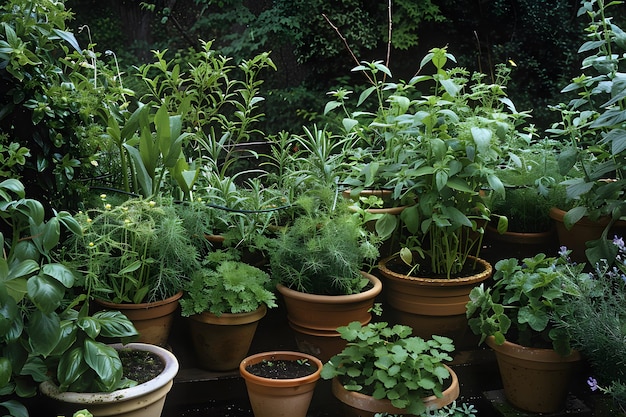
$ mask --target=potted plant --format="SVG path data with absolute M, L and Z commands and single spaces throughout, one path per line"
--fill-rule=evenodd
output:
M 332 392 L 346 407 L 346 415 L 373 417 L 375 413 L 380 413 L 421 415 L 428 410 L 441 408 L 452 403 L 459 396 L 459 385 L 457 377 L 453 370 L 442 362 L 453 360 L 448 354 L 454 350 L 452 339 L 434 335 L 428 341 L 416 336 L 411 336 L 412 331 L 410 327 L 397 324 L 391 327 L 385 322 L 370 323 L 365 325 L 355 321 L 346 326 L 342 326 L 337 330 L 348 343 L 344 349 L 325 363 L 322 372 L 322 379 L 332 379 Z
M 567 276 L 567 287 L 573 289 L 565 294 L 564 313 L 555 312 L 553 317 L 558 328 L 563 329 L 570 335 L 572 346 L 579 351 L 590 366 L 591 375 L 588 381 L 590 389 L 603 394 L 611 399 L 609 406 L 613 411 L 605 410 L 603 415 L 615 415 L 626 412 L 626 368 L 623 357 L 626 352 L 626 347 L 623 342 L 626 335 L 626 283 L 623 278 L 626 271 L 625 257 L 626 248 L 622 237 L 615 237 L 612 244 L 616 247 L 618 255 L 613 263 L 603 260 L 597 264 L 589 275 L 571 277 Z
M 103 345 L 98 350 L 89 346 L 85 351 L 85 362 L 92 367 L 86 379 L 84 375 L 78 377 L 83 380 L 92 379 L 91 389 L 84 386 L 79 389 L 73 388 L 76 384 L 66 385 L 58 385 L 51 381 L 44 382 L 39 386 L 42 393 L 55 401 L 54 407 L 57 413 L 66 413 L 87 407 L 93 416 L 152 417 L 161 415 L 167 395 L 171 388 L 179 367 L 178 361 L 174 354 L 159 346 L 141 343 Z M 102 383 L 98 381 L 112 383 L 104 378 L 114 376 L 116 383 L 106 390 L 101 389 Z M 75 362 L 80 356 L 74 348 L 71 360 Z M 82 362 L 80 368 L 85 369 Z M 104 349 L 110 349 L 110 353 Z
M 61 236 L 60 224 L 64 224 L 71 232 L 80 233 L 79 224 L 66 212 L 60 212 L 46 221 L 43 206 L 36 200 L 25 198 L 24 186 L 18 180 L 11 179 L 0 182 L 1 215 L 4 225 L 0 234 L 3 250 L 0 260 L 0 301 L 3 306 L 0 329 L 1 369 L 4 393 L 27 397 L 34 395 L 39 387 L 44 392 L 54 386 L 56 391 L 114 391 L 130 386 L 131 380 L 123 378 L 122 364 L 117 350 L 104 343 L 100 339 L 127 341 L 138 334 L 127 317 L 116 311 L 101 311 L 89 316 L 89 303 L 85 295 L 74 296 L 71 291 L 76 281 L 74 273 L 65 264 L 53 261 Z M 14 400 L 1 403 L 14 416 L 28 415 L 25 407 Z M 108 395 L 119 403 L 121 394 L 118 390 L 115 395 Z M 98 416 L 98 406 L 89 405 L 93 414 Z M 169 388 L 160 390 L 161 403 Z M 150 416 L 161 415 L 158 407 Z M 176 371 L 169 378 L 169 386 Z M 75 406 L 73 411 L 86 406 Z
M 552 207 L 559 206 L 565 201 L 565 189 L 558 184 L 565 179 L 560 173 L 557 161 L 558 144 L 548 139 L 532 142 L 532 131 L 526 141 L 526 135 L 514 148 L 515 153 L 511 154 L 510 161 L 499 168 L 497 172 L 506 189 L 506 195 L 493 195 L 489 204 L 493 213 L 485 231 L 484 245 L 488 248 L 487 255 L 494 263 L 501 259 L 515 257 L 520 259 L 540 253 L 556 254 L 558 250 L 558 239 L 555 226 L 549 214 Z
M 526 115 L 516 111 L 511 101 L 504 95 L 504 86 L 510 70 L 505 66 L 499 65 L 495 84 L 485 84 L 482 74 L 470 75 L 467 71 L 457 68 L 445 69 L 446 63 L 455 59 L 445 48 L 435 48 L 421 61 L 420 70 L 431 64 L 435 67 L 434 75 L 418 75 L 408 84 L 415 88 L 422 83 L 431 83 L 431 94 L 415 98 L 399 96 L 396 100 L 404 104 L 403 111 L 388 119 L 396 125 L 396 134 L 411 139 L 403 151 L 408 154 L 394 181 L 403 181 L 403 194 L 411 193 L 416 196 L 416 203 L 402 211 L 400 218 L 406 230 L 401 237 L 400 252 L 379 262 L 379 270 L 385 279 L 386 297 L 395 321 L 410 325 L 424 338 L 434 333 L 451 336 L 459 346 L 467 325 L 464 314 L 470 288 L 491 276 L 491 265 L 479 257 L 486 223 L 492 214 L 485 198 L 490 194 L 504 195 L 504 186 L 498 176 L 496 168 L 504 159 L 502 144 L 516 137 L 518 126 Z
M 566 277 L 584 277 L 583 269 L 584 265 L 568 262 L 566 250 L 557 257 L 548 257 L 543 254 L 521 260 L 514 258 L 501 260 L 496 264 L 493 284 L 487 288 L 482 284 L 471 291 L 467 311 L 468 323 L 473 332 L 480 337 L 480 343 L 485 341 L 495 351 L 507 400 L 519 408 L 533 412 L 553 412 L 559 410 L 564 404 L 574 364 L 580 360 L 580 354 L 570 348 L 570 336 L 567 331 L 556 326 L 552 316 L 559 316 L 566 311 L 568 302 L 565 294 L 572 290 Z M 538 380 L 530 382 L 531 375 L 536 376 Z
M 575 203 L 563 213 L 555 209 L 554 218 L 563 222 L 560 235 L 561 239 L 581 235 L 581 231 L 567 232 L 580 222 L 589 233 L 583 231 L 585 239 L 575 246 L 567 242 L 568 247 L 573 250 L 572 256 L 579 261 L 589 260 L 593 266 L 601 259 L 612 259 L 615 255 L 615 250 L 609 239 L 610 230 L 626 213 L 626 203 L 623 197 L 626 186 L 624 175 L 624 153 L 626 152 L 622 110 L 626 99 L 625 89 L 620 68 L 626 58 L 623 52 L 626 47 L 621 39 L 622 29 L 608 16 L 607 9 L 616 3 L 601 1 L 586 3 L 580 8 L 579 15 L 586 14 L 591 21 L 586 29 L 588 40 L 577 51 L 584 54 L 581 69 L 585 72 L 573 79 L 561 92 L 577 94 L 566 104 L 561 103 L 553 108 L 561 113 L 561 122 L 555 123 L 549 131 L 561 140 L 567 140 L 569 144 L 560 155 L 560 163 L 564 173 L 575 167 L 582 175 L 565 181 L 568 197 Z
M 306 417 L 308 408 L 312 398 L 316 384 L 322 369 L 322 363 L 317 357 L 300 352 L 282 351 L 273 351 L 254 354 L 242 360 L 239 367 L 240 373 L 245 382 L 248 395 L 255 417 Z
M 88 296 L 107 309 L 123 311 L 134 323 L 141 335 L 139 341 L 159 345 L 166 344 L 174 313 L 178 307 L 184 283 L 194 271 L 200 269 L 198 234 L 205 236 L 200 232 L 187 230 L 176 211 L 183 208 L 165 200 L 158 201 L 133 198 L 116 205 L 107 202 L 107 195 L 102 195 L 102 208 L 78 212 L 75 217 L 83 229 L 81 234 L 72 238 L 64 247 L 64 256 L 84 275 L 78 284 Z
M 266 308 L 276 307 L 275 296 L 270 289 L 271 282 L 268 274 L 258 268 L 237 260 L 233 250 L 209 252 L 203 262 L 203 268 L 193 272 L 184 289 L 184 295 L 180 301 L 182 316 L 188 318 L 193 343 L 200 367 L 210 370 L 222 371 L 236 369 L 247 354 L 253 339 L 259 320 L 265 316 Z
M 363 270 L 368 262 L 372 263 L 379 257 L 375 237 L 364 229 L 361 218 L 348 210 L 346 202 L 330 189 L 318 189 L 298 200 L 303 210 L 273 241 L 270 259 L 271 273 L 285 302 L 290 326 L 295 332 L 299 348 L 324 359 L 339 351 L 342 343 L 335 328 L 355 320 L 366 324 L 371 318 L 369 310 L 373 305 L 375 297 L 381 292 L 382 286 L 379 279 Z

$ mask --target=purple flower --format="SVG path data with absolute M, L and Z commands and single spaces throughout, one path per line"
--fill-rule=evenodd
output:
M 623 252 L 625 248 L 625 244 L 623 238 L 616 235 L 615 237 L 614 235 L 613 243 L 617 246 L 619 250 Z
M 565 246 L 560 246 L 560 248 L 558 254 L 563 257 L 567 257 L 568 253 L 569 253 L 567 247 Z
M 596 379 L 592 377 L 589 377 L 587 381 L 587 383 L 592 391 L 595 391 L 599 389 L 599 386 Z

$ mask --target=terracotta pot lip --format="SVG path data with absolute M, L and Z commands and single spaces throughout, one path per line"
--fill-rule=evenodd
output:
M 173 379 L 177 375 L 179 368 L 179 362 L 173 353 L 161 347 L 154 345 L 142 343 L 130 343 L 125 345 L 119 344 L 113 344 L 109 345 L 117 350 L 124 349 L 134 349 L 151 352 L 159 356 L 165 362 L 165 368 L 158 376 L 151 380 L 133 387 L 119 390 L 107 393 L 90 393 L 68 392 L 60 392 L 58 387 L 50 381 L 46 381 L 40 384 L 40 389 L 42 393 L 52 398 L 69 403 L 82 404 L 89 404 L 127 401 L 150 393 L 164 386 Z
M 399 254 L 395 254 L 381 260 L 378 265 L 378 269 L 386 278 L 404 281 L 410 281 L 420 285 L 429 285 L 454 286 L 472 284 L 478 283 L 485 280 L 491 276 L 493 271 L 492 265 L 484 259 L 472 256 L 468 256 L 468 262 L 475 260 L 485 269 L 468 277 L 446 278 L 429 278 L 408 276 L 390 270 L 386 265 L 392 260 L 399 257 Z
M 190 315 L 188 318 L 197 322 L 214 324 L 219 325 L 246 324 L 258 321 L 266 315 L 267 309 L 266 304 L 261 304 L 258 308 L 250 312 L 236 313 L 223 313 L 219 316 L 207 311 L 198 314 Z
M 490 348 L 497 352 L 510 356 L 522 359 L 526 359 L 532 356 L 532 360 L 538 362 L 573 362 L 580 361 L 582 357 L 579 351 L 573 350 L 568 356 L 562 356 L 552 349 L 544 348 L 534 348 L 524 346 L 505 340 L 503 344 L 501 345 L 496 344 L 494 336 L 487 336 L 486 341 Z
M 183 296 L 183 291 L 179 291 L 179 292 L 170 297 L 166 299 L 152 302 L 135 304 L 133 303 L 116 303 L 109 301 L 101 299 L 96 298 L 94 301 L 106 307 L 120 308 L 132 310 L 146 309 L 160 306 L 172 303 L 177 301 Z
M 605 226 L 609 224 L 610 220 L 610 216 L 602 216 L 596 221 L 592 220 L 585 216 L 575 223 L 577 225 L 591 225 L 596 226 L 600 225 Z M 552 207 L 549 212 L 549 216 L 556 221 L 563 222 L 564 217 L 567 212 L 566 210 L 563 210 L 557 207 Z
M 448 365 L 443 364 L 445 368 L 449 371 L 451 377 L 449 381 L 450 385 L 442 393 L 442 397 L 438 397 L 434 395 L 422 398 L 426 405 L 449 399 L 449 401 L 446 405 L 452 403 L 460 394 L 460 388 L 457 374 Z M 342 397 L 341 401 L 353 407 L 370 399 L 372 397 L 357 391 L 349 391 L 344 389 L 337 376 L 332 381 L 334 394 L 337 388 L 340 388 L 339 392 L 343 391 L 350 394 Z M 392 409 L 390 410 L 404 411 L 392 405 L 390 400 L 386 399 L 381 400 Z M 390 411 L 366 410 L 373 412 L 388 412 Z M 352 402 L 350 397 L 355 398 Z
M 555 224 L 551 225 L 550 229 L 538 232 L 519 232 L 507 231 L 502 234 L 497 231 L 497 228 L 492 226 L 493 225 L 487 224 L 486 229 L 494 234 L 501 235 L 507 235 L 515 237 L 517 236 L 522 237 L 545 237 L 550 235 L 556 232 L 556 228 Z
M 277 290 L 283 295 L 288 294 L 290 298 L 307 301 L 314 298 L 319 303 L 327 303 L 331 304 L 357 301 L 374 298 L 382 291 L 382 282 L 378 278 L 371 274 L 361 271 L 359 272 L 373 284 L 372 288 L 357 294 L 341 295 L 323 295 L 306 293 L 291 289 L 280 283 L 276 285 Z
M 295 351 L 268 351 L 251 355 L 243 359 L 240 363 L 239 367 L 240 375 L 247 381 L 253 382 L 260 385 L 279 387 L 285 387 L 313 383 L 319 379 L 323 365 L 320 359 L 312 355 Z M 314 363 L 317 367 L 316 371 L 303 377 L 290 379 L 274 379 L 261 377 L 253 374 L 246 370 L 246 367 L 260 362 L 267 358 L 271 358 L 283 360 L 293 360 L 306 359 Z

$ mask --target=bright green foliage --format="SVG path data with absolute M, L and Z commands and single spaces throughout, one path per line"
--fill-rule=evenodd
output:
M 177 209 L 183 209 L 164 200 L 160 203 L 143 199 L 131 199 L 119 205 L 114 206 L 106 202 L 106 196 L 103 196 L 103 208 L 78 213 L 75 217 L 83 229 L 82 234 L 71 239 L 64 249 L 66 258 L 79 270 L 84 271 L 84 276 L 78 284 L 87 291 L 88 296 L 103 298 L 119 303 L 129 302 L 138 303 L 165 299 L 181 291 L 184 282 L 196 270 L 200 268 L 198 239 L 193 238 L 194 231 L 188 230 L 182 220 L 177 214 Z
M 205 312 L 209 312 L 218 316 L 224 313 L 242 313 L 254 311 L 263 304 L 270 308 L 276 306 L 274 293 L 270 290 L 271 284 L 269 275 L 265 272 L 258 268 L 234 259 L 232 251 L 226 252 L 215 251 L 208 254 L 204 263 L 204 267 L 193 274 L 185 288 L 185 294 L 180 301 L 182 316 L 188 316 Z
M 360 392 L 378 399 L 388 398 L 395 407 L 406 410 L 407 414 L 419 415 L 427 410 L 421 398 L 433 395 L 441 397 L 446 381 L 451 375 L 442 362 L 452 360 L 449 354 L 455 350 L 451 339 L 435 335 L 429 341 L 419 337 L 411 336 L 412 330 L 409 326 L 397 325 L 391 327 L 385 322 L 373 323 L 363 326 L 358 322 L 352 322 L 347 326 L 339 327 L 338 331 L 348 343 L 342 352 L 332 357 L 323 367 L 321 375 L 325 380 L 337 377 L 347 390 Z
M 0 7 L 0 82 L 3 86 L 0 101 L 0 133 L 30 151 L 30 156 L 17 171 L 30 191 L 47 198 L 56 208 L 75 207 L 80 200 L 79 195 L 84 189 L 84 179 L 95 172 L 97 163 L 95 156 L 99 138 L 103 131 L 99 115 L 111 103 L 124 101 L 124 91 L 112 72 L 100 64 L 98 54 L 89 49 L 81 49 L 72 32 L 66 29 L 66 23 L 72 16 L 61 1 L 44 0 L 40 1 L 9 0 Z
M 487 189 L 494 194 L 504 195 L 504 186 L 497 175 L 496 167 L 505 161 L 504 149 L 507 141 L 516 139 L 519 127 L 529 114 L 517 111 L 505 92 L 509 71 L 506 66 L 499 66 L 495 83 L 486 83 L 484 74 L 471 75 L 463 68 L 447 68 L 456 59 L 444 48 L 433 48 L 421 61 L 418 74 L 431 66 L 431 74 L 416 75 L 408 82 L 392 82 L 390 70 L 381 61 L 367 62 L 353 68 L 368 78 L 372 85 L 359 95 L 354 111 L 350 106 L 349 91 L 342 89 L 332 92 L 333 98 L 326 106 L 326 112 L 337 110 L 342 113 L 342 134 L 350 138 L 346 153 L 349 166 L 341 182 L 356 189 L 377 188 L 392 190 L 394 200 L 410 205 L 399 215 L 408 232 L 400 244 L 423 259 L 411 261 L 411 266 L 441 276 L 449 278 L 463 270 L 469 255 L 479 255 L 483 233 L 482 224 L 490 219 L 490 210 L 481 194 Z M 421 92 L 426 87 L 430 94 L 426 95 Z
M 574 92 L 577 96 L 566 104 L 562 103 L 555 107 L 561 114 L 562 121 L 554 124 L 550 132 L 569 142 L 569 146 L 561 153 L 559 162 L 564 173 L 575 167 L 582 175 L 567 181 L 567 197 L 575 201 L 575 206 L 566 213 L 564 220 L 568 228 L 586 215 L 594 221 L 603 216 L 611 217 L 611 222 L 606 228 L 601 239 L 595 241 L 586 253 L 592 265 L 603 259 L 613 259 L 616 253 L 607 235 L 614 222 L 626 214 L 626 202 L 623 197 L 626 189 L 626 132 L 624 128 L 626 99 L 626 73 L 622 72 L 626 56 L 626 34 L 623 29 L 616 25 L 608 14 L 609 8 L 623 3 L 618 1 L 606 3 L 602 0 L 595 2 L 584 2 L 578 15 L 588 15 L 590 22 L 586 30 L 588 39 L 577 51 L 583 56 L 581 70 L 584 72 L 563 89 L 563 93 Z
M 331 206 L 319 205 L 320 200 L 312 193 L 298 201 L 305 210 L 273 241 L 270 256 L 272 276 L 275 280 L 292 289 L 312 294 L 339 295 L 358 293 L 367 285 L 368 280 L 359 273 L 366 265 L 378 259 L 379 252 L 370 233 L 364 229 L 360 218 L 352 215 L 344 204 L 338 203 L 336 208 L 332 211 Z M 322 189 L 321 193 L 331 191 Z
M 587 275 L 582 272 L 584 264 L 575 265 L 568 262 L 565 256 L 557 258 L 538 253 L 535 257 L 522 260 L 511 258 L 498 261 L 495 267 L 494 284 L 487 288 L 482 284 L 471 291 L 466 313 L 469 325 L 474 333 L 481 336 L 480 344 L 489 336 L 494 336 L 497 344 L 503 344 L 508 333 L 516 338 L 513 342 L 530 347 L 543 347 L 550 344 L 555 351 L 562 355 L 567 355 L 571 351 L 569 334 L 554 326 L 553 314 L 560 315 L 566 308 L 566 294 L 574 289 L 566 284 L 568 279 L 586 279 Z
M 26 198 L 24 186 L 14 178 L 0 182 L 0 218 L 6 226 L 0 234 L 0 343 L 0 392 L 4 395 L 14 394 L 20 397 L 30 397 L 36 393 L 38 383 L 56 375 L 63 388 L 74 387 L 81 389 L 112 390 L 121 387 L 121 369 L 116 364 L 117 353 L 106 349 L 105 345 L 94 340 L 99 336 L 115 338 L 135 336 L 137 332 L 127 318 L 118 312 L 102 312 L 90 317 L 88 304 L 81 295 L 70 303 L 69 289 L 73 288 L 76 277 L 68 267 L 54 260 L 53 253 L 61 238 L 61 225 L 77 235 L 81 233 L 80 225 L 66 212 L 60 212 L 46 220 L 44 207 L 39 201 Z M 27 415 L 25 410 L 16 400 L 1 403 L 13 416 L 20 417 Z M 82 302 L 80 311 L 73 307 Z

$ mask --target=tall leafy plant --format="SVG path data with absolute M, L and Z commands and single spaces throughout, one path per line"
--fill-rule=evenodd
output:
M 584 72 L 563 89 L 564 93 L 574 92 L 577 96 L 566 104 L 562 103 L 556 107 L 562 117 L 561 122 L 555 124 L 549 131 L 569 141 L 569 145 L 560 155 L 561 171 L 566 172 L 576 167 L 583 175 L 563 182 L 567 188 L 567 196 L 576 203 L 565 215 L 565 224 L 569 227 L 585 216 L 595 220 L 602 216 L 607 216 L 612 220 L 600 238 L 585 252 L 593 265 L 601 259 L 613 259 L 616 253 L 615 248 L 607 238 L 608 231 L 615 221 L 626 214 L 626 180 L 624 176 L 626 165 L 626 130 L 623 126 L 626 116 L 624 112 L 626 105 L 626 74 L 623 69 L 626 58 L 623 53 L 626 49 L 626 34 L 606 12 L 609 8 L 623 3 L 616 0 L 608 3 L 603 0 L 584 2 L 577 15 L 588 15 L 590 22 L 586 30 L 588 40 L 577 50 L 583 57 L 581 68 Z
M 89 317 L 89 303 L 84 303 L 81 308 L 74 308 L 85 299 L 83 295 L 73 300 L 69 291 L 75 284 L 75 274 L 65 265 L 54 260 L 54 252 L 62 237 L 61 224 L 75 234 L 81 234 L 81 228 L 69 213 L 62 211 L 46 220 L 44 206 L 37 200 L 26 198 L 24 185 L 14 178 L 0 182 L 0 246 L 2 250 L 0 258 L 0 367 L 0 393 L 4 396 L 30 397 L 36 394 L 37 384 L 52 377 L 60 382 L 62 389 L 75 388 L 81 390 L 113 390 L 122 386 L 122 373 L 118 353 L 95 339 L 99 336 L 108 337 L 130 337 L 138 334 L 128 319 L 118 312 L 102 312 Z M 13 416 L 28 416 L 25 407 L 16 400 L 7 400 L 0 403 Z
M 18 172 L 29 189 L 45 198 L 50 206 L 75 208 L 85 188 L 85 179 L 97 172 L 97 160 L 95 156 L 104 125 L 99 116 L 109 104 L 124 102 L 125 93 L 116 75 L 99 60 L 99 55 L 90 47 L 86 49 L 81 48 L 74 35 L 66 26 L 73 14 L 65 8 L 64 2 L 48 0 L 39 1 L 21 0 L 9 0 L 0 7 L 0 134 L 7 134 L 12 141 L 30 150 L 30 155 Z

